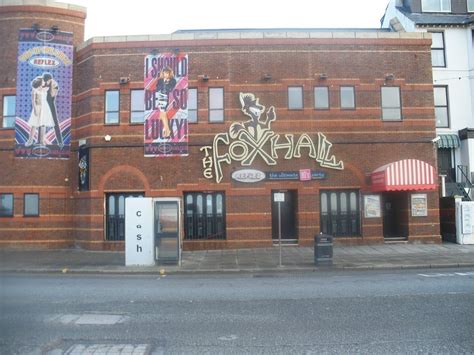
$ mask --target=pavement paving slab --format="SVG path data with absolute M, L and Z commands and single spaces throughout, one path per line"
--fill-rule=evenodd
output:
M 163 271 L 168 274 L 173 273 L 188 273 L 250 272 L 265 270 L 278 272 L 283 269 L 279 267 L 280 247 L 246 249 L 198 251 L 183 251 L 181 265 L 160 265 L 144 267 L 125 267 L 125 252 L 99 252 L 80 249 L 48 250 L 0 249 L 0 272 L 87 273 L 142 273 L 159 274 Z M 406 243 L 396 244 L 395 243 L 365 246 L 334 246 L 331 269 L 396 269 L 426 267 L 474 267 L 474 245 L 460 245 L 451 243 L 435 244 L 410 244 Z M 313 271 L 319 268 L 314 259 L 314 248 L 308 247 L 285 246 L 281 251 L 284 271 Z

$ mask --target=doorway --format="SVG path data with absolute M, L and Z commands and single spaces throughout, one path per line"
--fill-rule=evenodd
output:
M 154 209 L 155 238 L 156 258 L 159 264 L 177 264 L 179 260 L 179 201 L 156 201 Z
M 387 192 L 383 194 L 383 227 L 384 239 L 389 241 L 392 240 L 406 240 L 408 237 L 408 220 L 409 214 L 408 197 L 407 193 L 401 192 Z
M 282 243 L 289 244 L 297 243 L 298 237 L 297 238 L 296 216 L 297 196 L 296 191 L 290 190 L 277 190 L 272 192 L 272 238 L 274 243 L 279 241 L 279 205 L 280 203 L 281 226 L 281 235 Z M 276 202 L 274 198 L 280 196 L 281 196 L 283 200 L 282 202 Z
M 438 174 L 445 175 L 446 175 L 446 182 L 456 182 L 455 173 L 455 169 L 453 168 L 452 151 L 451 149 L 447 149 L 441 148 L 443 149 L 438 149 Z

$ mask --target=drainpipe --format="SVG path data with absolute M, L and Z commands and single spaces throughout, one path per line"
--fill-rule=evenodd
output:
M 441 197 L 446 197 L 446 187 L 445 180 L 447 175 L 439 175 L 441 179 Z

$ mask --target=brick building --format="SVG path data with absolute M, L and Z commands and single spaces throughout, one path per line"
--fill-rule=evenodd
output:
M 314 234 L 321 232 L 335 234 L 337 243 L 358 244 L 381 243 L 387 240 L 406 240 L 410 242 L 440 242 L 436 165 L 435 129 L 431 59 L 431 36 L 425 33 L 392 33 L 382 30 L 293 30 L 181 31 L 168 35 L 95 38 L 83 42 L 85 8 L 46 2 L 42 5 L 0 5 L 0 32 L 7 35 L 0 52 L 0 88 L 4 127 L 0 132 L 0 198 L 0 246 L 59 248 L 77 245 L 88 249 L 124 250 L 125 197 L 132 196 L 180 199 L 180 233 L 185 250 L 271 246 L 278 235 L 278 198 L 285 198 L 281 205 L 281 238 L 288 244 L 312 245 Z M 20 28 L 31 28 L 36 22 L 42 29 L 57 25 L 60 30 L 74 33 L 74 67 L 70 159 L 20 159 L 14 157 L 15 131 L 7 122 L 11 114 L 7 106 L 16 93 L 17 35 Z M 144 157 L 143 98 L 144 57 L 151 53 L 188 53 L 189 69 L 188 112 L 189 156 L 154 158 Z M 78 151 L 88 152 L 88 188 L 79 190 Z M 252 125 L 263 134 L 253 142 L 239 139 L 237 129 L 250 131 Z

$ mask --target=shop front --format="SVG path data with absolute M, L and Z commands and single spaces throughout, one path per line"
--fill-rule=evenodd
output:
M 381 194 L 383 225 L 383 236 L 385 241 L 398 241 L 408 240 L 410 235 L 410 222 L 412 218 L 423 217 L 428 217 L 428 204 L 426 191 L 433 191 L 437 189 L 436 181 L 436 176 L 434 167 L 427 163 L 416 159 L 405 159 L 384 165 L 378 168 L 371 173 L 372 191 Z

